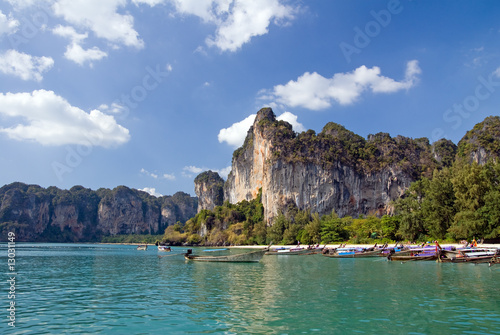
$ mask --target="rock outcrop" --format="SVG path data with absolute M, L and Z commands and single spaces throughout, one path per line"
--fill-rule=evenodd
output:
M 481 165 L 486 164 L 489 159 L 493 159 L 497 160 L 500 156 L 500 116 L 490 116 L 483 121 L 475 125 L 473 129 L 467 132 L 465 136 L 458 142 L 458 156 L 464 158 L 470 162 L 475 162 Z
M 14 183 L 0 188 L 0 230 L 3 236 L 7 236 L 8 231 L 16 231 L 16 241 L 57 241 L 61 242 L 98 241 L 101 236 L 123 234 L 161 234 L 168 225 L 172 225 L 179 221 L 185 222 L 196 214 L 198 200 L 182 192 L 178 192 L 172 196 L 154 197 L 145 192 L 120 186 L 112 190 L 102 189 L 95 191 L 78 186 L 73 187 L 69 190 L 61 190 L 55 187 L 43 188 L 37 185 L 28 185 L 21 183 Z
M 198 212 L 203 209 L 212 210 L 217 206 L 221 206 L 223 204 L 224 196 L 224 180 L 220 177 L 218 173 L 209 170 L 200 174 L 196 177 L 194 181 L 195 185 L 195 192 L 198 198 Z
M 298 134 L 294 133 L 290 124 L 283 121 L 277 121 L 271 108 L 264 108 L 258 112 L 254 123 L 248 132 L 244 145 L 233 153 L 232 170 L 224 186 L 224 199 L 232 203 L 255 198 L 262 188 L 262 201 L 268 223 L 281 210 L 291 205 L 323 214 L 330 213 L 333 209 L 340 216 L 350 215 L 356 217 L 361 214 L 388 214 L 392 212 L 391 202 L 401 196 L 411 183 L 423 175 L 429 175 L 439 163 L 434 159 L 427 139 L 412 139 L 401 136 L 392 139 L 389 134 L 381 133 L 369 136 L 367 140 L 347 130 L 338 124 L 330 123 L 325 126 L 322 132 L 316 135 L 312 130 Z

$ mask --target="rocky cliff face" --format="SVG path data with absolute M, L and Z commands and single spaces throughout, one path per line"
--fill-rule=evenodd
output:
M 3 236 L 7 236 L 8 231 L 16 231 L 16 241 L 64 241 L 68 242 L 85 241 L 98 241 L 101 236 L 106 235 L 147 233 L 152 234 L 161 234 L 167 225 L 172 225 L 179 221 L 184 222 L 196 214 L 197 206 L 197 199 L 181 192 L 168 196 L 157 198 L 141 191 L 120 186 L 112 190 L 102 188 L 95 192 L 77 185 L 69 190 L 63 190 L 53 187 L 45 189 L 35 185 L 28 185 L 21 183 L 14 183 L 0 188 L 0 230 Z
M 153 203 L 144 202 L 141 197 L 150 197 L 147 193 L 140 191 L 134 190 L 121 186 L 105 196 L 101 201 L 98 208 L 98 220 L 97 229 L 108 232 L 112 235 L 123 234 L 155 233 L 159 231 L 159 221 L 160 211 L 157 205 Z
M 490 116 L 483 121 L 475 125 L 473 129 L 467 132 L 465 136 L 460 141 L 458 144 L 458 156 L 466 159 L 470 162 L 475 162 L 481 165 L 486 164 L 489 159 L 493 159 L 497 160 L 500 156 L 500 116 Z
M 221 206 L 223 203 L 224 192 L 223 189 L 224 185 L 224 181 L 217 173 L 210 171 L 206 171 L 197 176 L 194 181 L 195 185 L 195 192 L 198 198 L 198 212 L 203 209 L 212 210 L 217 206 Z
M 290 205 L 322 214 L 326 214 L 334 210 L 341 216 L 357 216 L 361 214 L 385 214 L 392 212 L 391 201 L 401 196 L 411 183 L 423 174 L 429 174 L 439 163 L 432 157 L 431 148 L 427 139 L 411 139 L 400 136 L 393 138 L 383 133 L 372 135 L 366 140 L 339 125 L 330 123 L 317 135 L 311 131 L 296 135 L 288 123 L 276 120 L 275 115 L 269 107 L 259 111 L 242 148 L 236 150 L 233 156 L 232 170 L 224 187 L 224 198 L 232 203 L 255 198 L 259 189 L 262 188 L 262 200 L 265 210 L 265 217 L 269 222 L 282 209 Z

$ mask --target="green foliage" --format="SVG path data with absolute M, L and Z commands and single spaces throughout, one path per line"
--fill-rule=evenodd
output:
M 500 163 L 490 162 L 484 165 L 480 165 L 474 162 L 470 164 L 461 159 L 456 161 L 451 168 L 445 168 L 440 171 L 435 170 L 431 179 L 424 178 L 417 182 L 413 183 L 404 196 L 396 202 L 397 213 L 400 221 L 399 235 L 403 238 L 412 240 L 439 239 L 451 239 L 456 240 L 478 238 L 495 238 L 500 236 Z
M 490 157 L 500 157 L 500 116 L 490 116 L 483 121 L 475 125 L 473 129 L 467 132 L 458 144 L 458 157 L 469 159 L 472 153 L 477 151 L 481 148 L 485 150 L 486 154 Z

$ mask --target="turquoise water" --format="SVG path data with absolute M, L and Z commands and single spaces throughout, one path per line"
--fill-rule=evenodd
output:
M 159 253 L 154 246 L 142 252 L 130 246 L 75 244 L 16 244 L 16 328 L 8 327 L 8 284 L 1 285 L 2 312 L 0 334 L 304 334 L 500 334 L 500 265 L 442 264 L 431 262 L 389 262 L 382 258 L 352 259 L 334 259 L 321 256 L 265 256 L 260 263 L 251 264 L 207 263 L 186 262 L 180 254 L 186 248 L 174 248 L 172 253 Z M 0 261 L 7 270 L 7 245 L 2 244 Z M 194 254 L 200 254 L 202 249 L 194 248 Z M 8 270 L 1 273 L 7 279 Z M 230 250 L 234 254 L 243 250 Z

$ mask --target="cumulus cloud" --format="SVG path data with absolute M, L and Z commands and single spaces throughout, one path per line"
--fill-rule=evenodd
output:
M 215 24 L 217 28 L 215 35 L 207 38 L 205 44 L 216 47 L 223 51 L 235 52 L 254 37 L 267 34 L 271 23 L 277 24 L 293 19 L 294 15 L 298 9 L 282 4 L 280 0 L 255 0 L 251 1 L 235 0 L 171 0 L 175 7 L 178 13 L 199 16 L 204 22 Z
M 224 128 L 219 131 L 218 138 L 219 143 L 225 142 L 230 145 L 234 147 L 238 147 L 242 145 L 249 129 L 253 125 L 256 115 L 257 114 L 252 114 L 241 121 L 235 123 L 228 128 Z
M 11 34 L 16 32 L 20 22 L 10 17 L 10 14 L 8 18 L 0 9 L 0 37 L 5 34 Z
M 150 194 L 151 195 L 157 197 L 162 197 L 163 195 L 161 193 L 157 192 L 155 188 L 146 187 L 138 190 L 143 191 Z
M 91 65 L 93 60 L 94 61 L 107 57 L 107 53 L 102 51 L 98 48 L 94 47 L 91 49 L 84 49 L 81 45 L 86 38 L 88 37 L 88 33 L 82 34 L 77 33 L 73 27 L 59 25 L 53 29 L 53 33 L 60 36 L 70 39 L 71 43 L 67 46 L 66 51 L 64 55 L 67 59 L 72 61 L 80 65 L 84 65 L 84 63 L 89 62 Z
M 199 174 L 205 171 L 209 171 L 210 170 L 214 172 L 217 172 L 223 179 L 227 179 L 227 177 L 231 170 L 231 166 L 226 167 L 221 169 L 212 169 L 204 167 L 188 166 L 187 166 L 183 168 L 182 176 L 189 178 L 193 178 L 194 176 Z
M 53 59 L 49 57 L 37 57 L 16 51 L 11 49 L 0 55 L 0 72 L 5 74 L 17 76 L 23 80 L 34 80 L 40 82 L 43 78 L 42 73 L 51 69 L 54 63 Z
M 220 130 L 218 135 L 218 139 L 219 143 L 225 142 L 231 146 L 235 147 L 235 148 L 239 147 L 243 144 L 248 132 L 249 128 L 253 125 L 256 115 L 257 114 L 252 114 L 241 121 L 235 123 L 229 127 Z M 305 130 L 305 128 L 302 124 L 297 121 L 297 116 L 289 112 L 285 112 L 277 117 L 277 120 L 282 120 L 287 122 L 291 124 L 295 132 L 301 132 Z
M 269 99 L 271 98 L 284 105 L 292 107 L 301 107 L 313 110 L 319 110 L 331 107 L 332 103 L 336 102 L 342 105 L 348 105 L 354 103 L 364 91 L 371 91 L 374 93 L 392 93 L 402 90 L 406 90 L 414 86 L 418 80 L 418 75 L 422 73 L 417 60 L 413 60 L 407 63 L 405 77 L 401 82 L 381 75 L 381 71 L 379 67 L 368 68 L 365 66 L 361 66 L 353 71 L 348 73 L 338 73 L 330 78 L 326 78 L 315 72 L 312 73 L 306 72 L 295 81 L 293 79 L 284 85 L 277 85 L 271 90 L 264 90 L 260 92 L 260 99 Z
M 122 44 L 126 46 L 134 47 L 140 49 L 144 47 L 144 42 L 139 38 L 139 34 L 134 28 L 134 18 L 129 14 L 120 14 L 117 12 L 120 7 L 126 6 L 127 0 L 109 0 L 105 1 L 99 0 L 59 0 L 54 3 L 53 8 L 56 15 L 62 17 L 69 23 L 83 29 L 89 29 L 94 32 L 97 37 L 103 38 L 116 45 Z
M 23 119 L 20 123 L 11 127 L 0 128 L 0 132 L 15 140 L 35 141 L 43 145 L 54 146 L 72 144 L 91 146 L 111 147 L 125 143 L 130 139 L 129 130 L 116 123 L 114 117 L 105 114 L 97 110 L 93 110 L 89 113 L 73 106 L 66 100 L 52 91 L 38 90 L 29 93 L 0 93 L 0 114 L 17 119 Z

